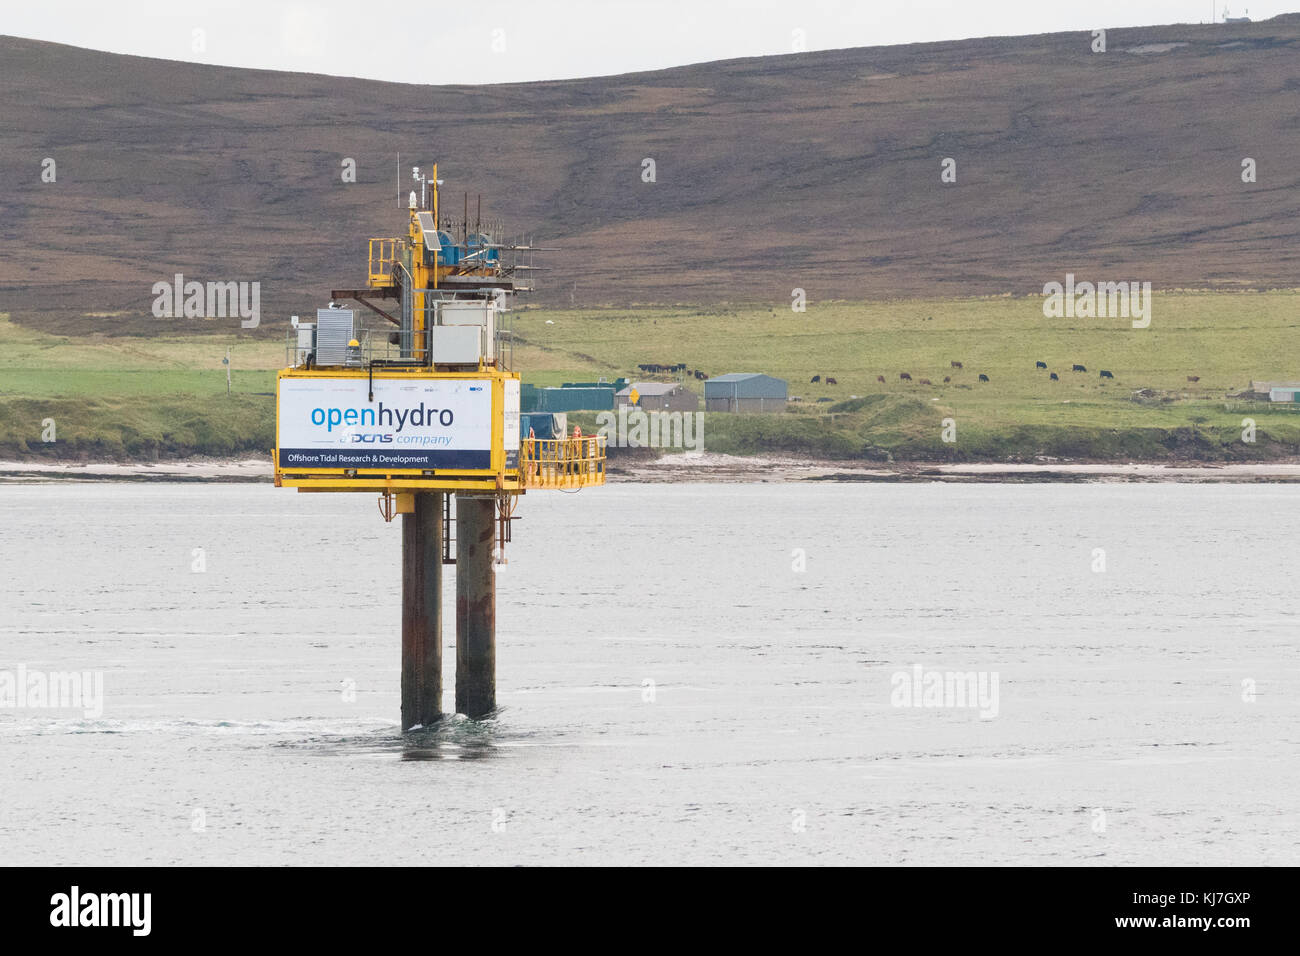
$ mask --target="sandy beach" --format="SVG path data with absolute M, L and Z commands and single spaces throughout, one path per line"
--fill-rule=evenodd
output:
M 272 480 L 272 471 L 270 459 L 223 459 L 195 458 L 166 462 L 78 462 L 0 461 L 0 482 L 43 482 L 59 480 L 84 481 L 163 481 L 254 482 Z
M 609 466 L 610 479 L 655 482 L 723 481 L 732 482 L 832 481 L 851 482 L 881 481 L 1018 482 L 1054 481 L 1065 482 L 1109 481 L 1248 482 L 1300 482 L 1300 461 L 1240 463 L 1166 463 L 1047 461 L 1028 463 L 972 463 L 950 464 L 913 462 L 869 463 L 684 453 L 647 461 L 614 461 Z
M 1168 482 L 1300 482 L 1300 460 L 1244 463 L 1183 463 L 1046 461 L 1027 463 L 865 463 L 759 456 L 732 456 L 705 452 L 673 454 L 656 459 L 617 458 L 608 464 L 609 482 L 679 483 L 692 482 L 750 483 L 816 481 L 845 482 Z M 269 459 L 195 459 L 166 462 L 68 462 L 0 461 L 0 482 L 101 481 L 138 481 L 270 482 L 272 477 Z

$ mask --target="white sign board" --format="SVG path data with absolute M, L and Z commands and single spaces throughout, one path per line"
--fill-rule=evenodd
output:
M 520 403 L 521 393 L 521 384 L 519 379 L 506 378 L 504 382 L 504 417 L 502 439 L 506 469 L 518 468 L 518 460 L 521 443 Z
M 277 425 L 278 460 L 280 469 L 353 468 L 360 470 L 425 469 L 487 470 L 491 469 L 492 397 L 490 380 L 373 378 L 373 401 L 370 397 L 371 383 L 365 378 L 285 378 L 279 379 L 279 409 Z

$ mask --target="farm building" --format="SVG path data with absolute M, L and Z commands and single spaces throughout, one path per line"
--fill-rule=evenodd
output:
M 1256 400 L 1283 401 L 1295 401 L 1293 397 L 1274 397 L 1278 393 L 1293 393 L 1300 389 L 1300 382 L 1294 382 L 1252 381 L 1249 391 Z
M 616 392 L 624 388 L 630 384 L 630 380 L 625 377 L 618 378 L 612 383 L 603 378 L 595 382 L 587 382 L 563 383 L 561 387 L 566 388 L 597 388 L 610 387 L 614 388 Z
M 705 380 L 705 411 L 745 413 L 784 411 L 788 397 L 787 381 L 759 373 L 729 373 Z
M 631 405 L 630 392 L 634 389 L 639 393 L 639 408 L 648 411 L 661 410 L 691 412 L 699 410 L 699 397 L 679 383 L 637 382 L 629 385 L 616 393 L 616 405 Z
M 538 387 L 525 383 L 521 389 L 521 412 L 566 412 L 584 410 L 612 410 L 614 406 L 614 389 L 612 385 L 547 387 Z

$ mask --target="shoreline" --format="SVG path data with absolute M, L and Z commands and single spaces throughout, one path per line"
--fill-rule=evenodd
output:
M 1300 483 L 1300 458 L 1274 462 L 1198 463 L 1047 461 L 1028 463 L 864 463 L 769 456 L 733 456 L 705 452 L 667 455 L 651 460 L 612 460 L 607 469 L 609 483 L 761 483 L 816 482 L 849 483 L 878 482 L 1034 483 L 1143 482 L 1235 483 Z M 70 462 L 0 461 L 0 484 L 75 482 L 168 482 L 269 483 L 273 478 L 269 459 L 216 459 L 196 458 L 165 462 Z
M 653 483 L 696 482 L 782 482 L 795 481 L 853 483 L 871 482 L 1030 483 L 1048 482 L 1067 483 L 1108 482 L 1265 483 L 1300 483 L 1300 458 L 1274 462 L 1202 463 L 1051 461 L 1024 463 L 974 462 L 957 464 L 917 462 L 868 463 L 686 453 L 628 465 L 616 463 L 608 467 L 611 478 Z

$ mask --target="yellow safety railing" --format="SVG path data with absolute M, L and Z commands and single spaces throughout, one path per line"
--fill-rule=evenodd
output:
M 403 240 L 396 238 L 370 238 L 369 243 L 369 279 L 371 283 L 384 282 L 390 280 L 397 260 L 397 252 L 399 245 Z
M 584 436 L 559 439 L 525 439 L 522 444 L 520 459 L 520 474 L 523 485 L 528 488 L 568 488 L 603 484 L 605 480 L 605 440 L 603 436 Z

